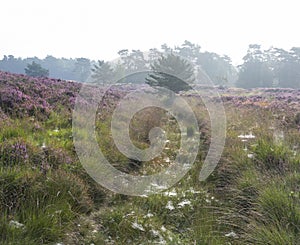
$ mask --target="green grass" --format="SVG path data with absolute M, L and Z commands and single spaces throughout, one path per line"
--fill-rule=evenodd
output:
M 200 151 L 193 167 L 184 178 L 168 191 L 147 197 L 130 197 L 112 193 L 98 185 L 83 169 L 74 151 L 70 114 L 57 111 L 50 114 L 49 118 L 42 121 L 32 118 L 14 119 L 0 127 L 0 244 L 53 244 L 60 242 L 67 244 L 206 244 L 287 244 L 296 245 L 300 240 L 300 159 L 298 145 L 300 137 L 295 127 L 284 127 L 277 129 L 284 132 L 285 138 L 279 142 L 273 137 L 273 131 L 269 129 L 273 116 L 270 111 L 243 109 L 237 113 L 235 108 L 226 108 L 228 121 L 226 145 L 220 163 L 212 175 L 204 182 L 199 182 L 198 177 L 209 143 L 209 124 L 206 118 L 206 113 L 197 100 L 190 98 L 189 102 L 197 112 L 197 118 L 202 131 Z M 161 157 L 146 163 L 136 162 L 119 153 L 111 137 L 109 115 L 102 115 L 96 124 L 99 146 L 104 154 L 114 166 L 125 172 L 137 175 L 154 173 L 169 165 L 163 159 L 167 157 L 173 160 L 180 145 L 180 137 L 177 124 L 162 111 L 150 109 L 146 113 L 141 112 L 132 121 L 130 134 L 135 145 L 143 149 L 149 147 L 148 131 L 154 126 L 162 126 L 170 140 Z M 257 138 L 242 142 L 237 136 L 241 134 L 246 134 L 251 131 Z M 188 135 L 193 135 L 195 129 L 187 128 Z M 18 145 L 26 146 L 26 150 L 18 149 Z M 84 138 L 84 132 L 78 132 Z M 22 227 L 17 227 L 18 222 Z M 42 148 L 43 142 L 46 147 Z

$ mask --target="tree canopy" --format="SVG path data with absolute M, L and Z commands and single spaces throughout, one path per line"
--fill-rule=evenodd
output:
M 190 63 L 179 56 L 169 53 L 171 54 L 164 55 L 156 61 L 151 65 L 152 71 L 146 79 L 146 83 L 154 87 L 162 87 L 170 90 L 175 93 L 179 93 L 181 91 L 186 91 L 192 88 L 188 85 L 195 80 L 193 67 Z
M 26 66 L 25 71 L 26 75 L 34 77 L 48 77 L 49 75 L 49 70 L 48 70 L 44 68 L 39 64 L 38 64 L 33 61 L 31 64 L 27 64 L 27 68 Z
M 85 58 L 57 58 L 50 55 L 43 59 L 35 57 L 23 58 L 17 58 L 12 55 L 5 55 L 0 62 L 0 70 L 15 73 L 27 74 L 33 76 L 47 76 L 58 79 L 73 80 L 81 82 L 95 82 L 95 80 L 102 81 L 101 83 L 109 83 L 119 80 L 124 83 L 144 83 L 146 75 L 140 72 L 152 69 L 153 64 L 161 62 L 161 67 L 163 67 L 165 61 L 161 58 L 163 54 L 171 54 L 182 57 L 190 62 L 193 66 L 200 67 L 210 78 L 215 85 L 236 86 L 244 88 L 267 87 L 279 87 L 300 88 L 300 47 L 294 47 L 289 50 L 273 47 L 264 50 L 259 44 L 253 44 L 249 45 L 247 52 L 243 59 L 243 63 L 237 67 L 233 66 L 230 57 L 226 55 L 220 55 L 213 52 L 203 51 L 200 45 L 185 40 L 181 45 L 173 47 L 164 44 L 159 48 L 153 48 L 145 52 L 135 49 L 131 50 L 125 49 L 120 50 L 117 54 L 119 57 L 118 62 L 113 64 L 108 61 L 100 60 L 96 61 Z M 133 77 L 133 73 L 140 73 Z

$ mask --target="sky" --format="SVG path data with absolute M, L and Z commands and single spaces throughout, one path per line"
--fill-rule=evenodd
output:
M 231 57 L 234 65 L 240 64 L 249 44 L 259 43 L 265 48 L 272 46 L 287 49 L 300 46 L 300 35 L 299 30 L 300 16 L 297 1 L 287 0 L 283 1 L 251 0 L 208 0 L 204 1 L 198 0 L 171 1 L 167 0 L 79 0 L 1 0 L 0 5 L 0 57 L 11 54 L 17 57 L 31 57 L 36 56 L 42 59 L 48 55 L 67 58 L 84 57 L 96 60 L 112 60 L 118 57 L 117 52 L 122 49 L 138 49 L 145 52 L 151 48 L 159 48 L 164 42 L 172 47 L 181 45 L 186 40 L 199 44 L 203 51 L 215 52 L 221 55 L 225 54 Z

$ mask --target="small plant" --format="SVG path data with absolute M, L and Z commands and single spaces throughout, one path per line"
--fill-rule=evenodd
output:
M 274 171 L 278 173 L 282 173 L 286 172 L 288 167 L 289 167 L 291 159 L 291 152 L 285 145 L 277 144 L 263 139 L 258 141 L 257 145 L 255 146 L 253 150 L 255 155 L 254 161 L 257 165 L 258 167 L 268 171 Z

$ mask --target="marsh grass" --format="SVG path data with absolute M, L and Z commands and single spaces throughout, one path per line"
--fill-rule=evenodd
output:
M 239 108 L 226 104 L 226 111 L 228 120 L 226 145 L 220 162 L 213 174 L 205 182 L 199 182 L 199 173 L 209 147 L 210 125 L 207 112 L 199 99 L 192 96 L 185 97 L 196 113 L 201 133 L 200 137 L 201 143 L 200 150 L 193 167 L 178 183 L 168 190 L 148 197 L 131 197 L 112 193 L 98 185 L 85 171 L 77 158 L 72 140 L 72 130 L 69 110 L 60 105 L 40 119 L 34 115 L 27 117 L 13 117 L 0 124 L 0 244 L 53 244 L 60 242 L 67 244 L 236 244 L 284 244 L 297 245 L 300 240 L 300 168 L 298 118 L 291 118 L 282 122 L 283 115 L 274 115 L 274 111 L 259 108 L 249 105 Z M 137 114 L 131 122 L 130 129 L 131 139 L 136 146 L 143 149 L 149 147 L 149 130 L 153 127 L 159 126 L 164 129 L 169 140 L 163 152 L 162 156 L 146 163 L 133 161 L 118 151 L 111 136 L 110 114 L 115 102 L 108 98 L 112 108 L 104 109 L 96 122 L 96 128 L 99 146 L 107 158 L 116 168 L 127 173 L 138 175 L 145 175 L 155 173 L 168 166 L 175 156 L 180 146 L 180 132 L 175 120 L 164 111 L 150 108 Z M 284 133 L 284 138 L 279 141 L 273 138 L 274 130 L 269 128 L 275 126 Z M 255 138 L 243 143 L 237 135 L 254 133 Z M 195 128 L 186 128 L 189 136 L 194 134 Z M 88 137 L 85 132 L 79 130 L 78 136 L 83 138 Z

